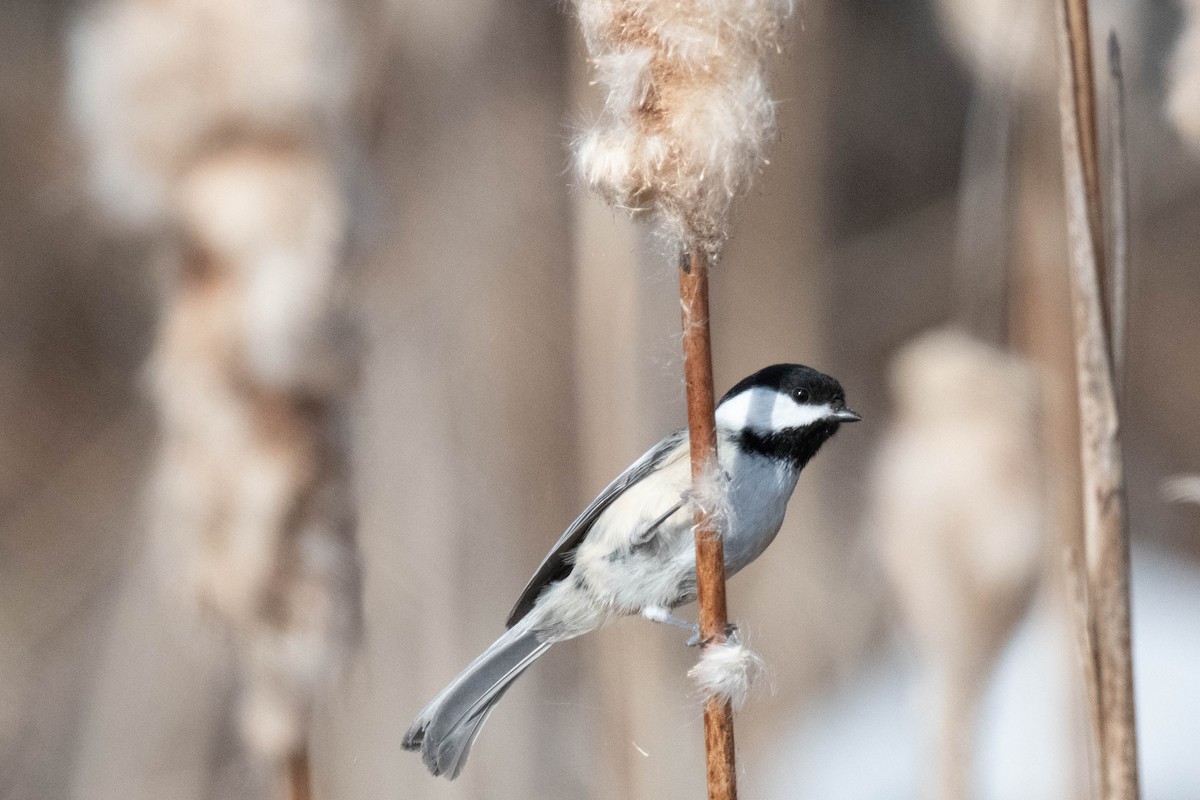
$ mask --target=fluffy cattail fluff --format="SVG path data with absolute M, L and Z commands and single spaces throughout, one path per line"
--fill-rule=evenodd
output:
M 778 49 L 791 8 L 791 0 L 576 0 L 578 15 L 598 81 L 608 90 L 605 106 L 597 125 L 576 144 L 577 166 L 583 180 L 610 203 L 639 214 L 651 214 L 662 231 L 679 244 L 703 246 L 715 257 L 725 236 L 732 198 L 746 190 L 764 161 L 764 148 L 775 126 L 775 107 L 767 91 L 765 67 L 767 53 Z
M 915 646 L 928 706 L 922 716 L 933 724 L 931 756 L 937 759 L 930 796 L 950 800 L 969 795 L 970 758 L 976 709 L 995 659 L 1025 611 L 1037 576 L 1043 544 L 1042 450 L 1039 444 L 1039 383 L 1032 368 L 1020 359 L 952 330 L 929 333 L 904 348 L 893 362 L 891 383 L 896 409 L 874 466 L 871 525 L 877 536 L 883 563 L 897 596 L 899 608 Z
M 732 510 L 729 499 L 729 475 L 714 465 L 695 483 L 689 494 L 689 506 L 693 514 L 702 514 L 706 524 L 715 530 L 724 531 L 728 526 L 732 517 Z
M 761 657 L 746 645 L 734 633 L 724 642 L 704 646 L 700 660 L 687 673 L 697 684 L 706 697 L 712 697 L 724 702 L 730 702 L 735 710 L 743 707 L 750 693 L 766 669 Z
M 1196 150 L 1200 152 L 1200 0 L 1183 0 L 1184 25 L 1172 58 L 1170 88 L 1167 103 L 1168 116 L 1181 137 Z
M 330 55 L 337 47 L 335 7 L 314 0 L 114 0 L 88 12 L 73 37 L 73 103 L 90 151 L 99 198 L 126 219 L 155 225 L 175 248 L 180 271 L 166 294 L 151 370 L 163 439 L 154 486 L 155 533 L 160 549 L 170 554 L 168 581 L 232 632 L 240 667 L 242 728 L 252 752 L 281 775 L 286 762 L 304 749 L 313 699 L 358 632 L 358 559 L 341 420 L 343 393 L 351 378 L 344 332 L 342 263 L 347 217 L 332 149 L 331 122 L 341 104 L 342 84 Z

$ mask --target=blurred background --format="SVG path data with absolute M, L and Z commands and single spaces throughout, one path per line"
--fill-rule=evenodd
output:
M 649 235 L 575 186 L 569 146 L 600 108 L 569 8 L 544 0 L 95 0 L 10 0 L 0 23 L 0 437 L 0 798 L 243 798 L 272 796 L 294 753 L 305 752 L 316 798 L 679 798 L 704 796 L 700 703 L 685 673 L 696 657 L 679 631 L 634 619 L 554 649 L 507 694 L 455 783 L 432 779 L 399 739 L 422 706 L 499 633 L 512 600 L 566 524 L 607 481 L 685 417 L 674 261 Z M 806 1 L 797 5 L 789 47 L 773 63 L 779 135 L 712 281 L 717 391 L 770 362 L 801 361 L 837 376 L 865 423 L 845 429 L 803 475 L 783 530 L 766 556 L 730 582 L 730 610 L 770 668 L 765 687 L 736 719 L 743 798 L 1088 798 L 1086 709 L 1061 566 L 1080 529 L 1075 407 L 1052 33 L 1047 4 L 1031 0 Z M 1134 560 L 1133 617 L 1143 796 L 1156 800 L 1200 797 L 1200 694 L 1191 669 L 1200 661 L 1200 507 L 1185 481 L 1164 498 L 1163 481 L 1200 470 L 1200 11 L 1195 2 L 1100 2 L 1092 4 L 1098 55 L 1111 28 L 1125 46 L 1131 203 L 1128 351 L 1122 409 Z

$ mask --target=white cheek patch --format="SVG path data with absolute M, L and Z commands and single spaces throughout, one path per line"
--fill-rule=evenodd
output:
M 797 403 L 787 395 L 770 389 L 755 387 L 726 401 L 716 410 L 716 423 L 722 428 L 736 430 L 748 428 L 765 433 L 775 432 L 790 428 L 804 427 L 832 416 L 832 410 L 828 404 L 814 405 Z

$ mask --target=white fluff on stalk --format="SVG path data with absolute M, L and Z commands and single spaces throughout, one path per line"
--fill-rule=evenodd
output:
M 1033 367 L 1023 360 L 956 331 L 939 331 L 924 335 L 902 349 L 893 362 L 890 381 L 896 410 L 876 458 L 871 482 L 872 506 L 869 522 L 898 601 L 898 608 L 916 648 L 934 741 L 930 752 L 940 761 L 932 797 L 957 797 L 969 781 L 969 761 L 976 708 L 995 660 L 1027 608 L 1039 572 L 1044 543 L 1043 451 L 1040 442 L 1040 385 Z
M 1192 147 L 1200 152 L 1200 0 L 1183 0 L 1184 20 L 1183 30 L 1177 43 L 1172 58 L 1170 84 L 1167 106 L 1168 116 L 1181 137 Z
M 689 507 L 693 514 L 702 513 L 707 524 L 722 532 L 728 528 L 731 521 L 733 512 L 729 499 L 729 491 L 730 481 L 729 476 L 718 468 L 709 468 L 694 484 L 688 495 Z
M 766 54 L 779 47 L 792 3 L 779 0 L 576 0 L 577 12 L 599 83 L 608 91 L 600 121 L 576 143 L 577 168 L 584 181 L 611 204 L 653 217 L 665 235 L 680 245 L 700 245 L 715 257 L 727 235 L 729 211 L 734 198 L 745 191 L 765 161 L 764 150 L 775 126 L 775 108 L 766 88 Z
M 743 707 L 753 687 L 766 668 L 760 656 L 739 640 L 736 631 L 723 642 L 703 645 L 700 660 L 687 672 L 706 696 L 730 702 L 736 710 Z M 693 514 L 703 515 L 706 525 L 720 532 L 727 530 L 732 520 L 733 510 L 729 501 L 729 476 L 718 468 L 709 469 L 697 480 L 689 494 L 689 508 Z
M 181 269 L 165 300 L 150 371 L 163 434 L 153 487 L 155 537 L 168 584 L 232 633 L 238 655 L 243 733 L 254 755 L 276 769 L 305 746 L 313 700 L 347 652 L 359 629 L 359 572 L 341 412 L 353 375 L 345 340 L 342 265 L 347 216 L 336 166 L 336 119 L 346 100 L 346 77 L 339 65 L 340 30 L 335 5 L 319 0 L 109 0 L 86 11 L 73 37 L 71 101 L 91 158 L 97 194 L 109 211 L 137 225 L 152 225 L 174 246 Z
M 735 710 L 743 708 L 750 693 L 765 671 L 765 664 L 759 655 L 739 640 L 736 635 L 731 635 L 726 642 L 710 644 L 703 647 L 701 658 L 689 671 L 688 675 L 695 681 L 706 697 L 730 702 Z

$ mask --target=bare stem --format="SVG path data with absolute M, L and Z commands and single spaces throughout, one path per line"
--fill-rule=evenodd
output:
M 710 479 L 717 467 L 717 446 L 709 316 L 708 275 L 707 256 L 701 247 L 695 247 L 681 257 L 679 273 L 692 478 L 694 486 Z M 724 642 L 728 623 L 722 534 L 705 510 L 697 510 L 695 517 L 696 568 L 701 641 L 707 644 Z M 704 713 L 708 800 L 737 800 L 732 708 L 730 702 L 711 697 L 705 700 Z
M 1134 800 L 1139 796 L 1131 652 L 1129 550 L 1118 410 L 1115 395 L 1111 329 L 1104 315 L 1107 295 L 1102 282 L 1101 229 L 1098 164 L 1094 182 L 1089 179 L 1089 155 L 1095 161 L 1095 95 L 1092 78 L 1086 5 L 1083 0 L 1062 0 L 1057 13 L 1060 60 L 1060 112 L 1081 433 L 1087 607 L 1097 665 L 1100 726 L 1098 733 L 1101 786 L 1103 800 Z
M 1110 264 L 1109 299 L 1113 365 L 1118 398 L 1122 396 L 1126 343 L 1127 290 L 1129 249 L 1128 144 L 1127 146 L 1125 96 L 1119 44 L 1115 31 L 1110 31 L 1108 52 L 1109 68 L 1109 111 L 1108 115 L 1111 162 Z
M 1070 62 L 1068 73 L 1073 97 L 1072 110 L 1075 124 L 1085 190 L 1088 229 L 1092 239 L 1092 249 L 1102 296 L 1107 297 L 1107 278 L 1103 231 L 1104 227 L 1100 173 L 1097 116 L 1088 4 L 1088 0 L 1062 0 L 1066 16 Z M 1106 337 L 1110 329 L 1106 319 L 1104 326 Z
M 288 757 L 286 768 L 287 791 L 286 800 L 312 800 L 310 767 L 307 749 L 302 749 Z
M 1064 564 L 1070 619 L 1075 628 L 1075 639 L 1080 668 L 1083 674 L 1089 724 L 1092 735 L 1091 743 L 1095 753 L 1100 752 L 1100 739 L 1103 716 L 1100 705 L 1099 688 L 1099 668 L 1094 625 L 1094 615 L 1090 612 L 1087 594 L 1087 570 L 1079 551 L 1072 546 L 1064 550 Z M 1088 772 L 1089 784 L 1087 796 L 1091 798 L 1102 783 L 1098 763 L 1091 759 Z

